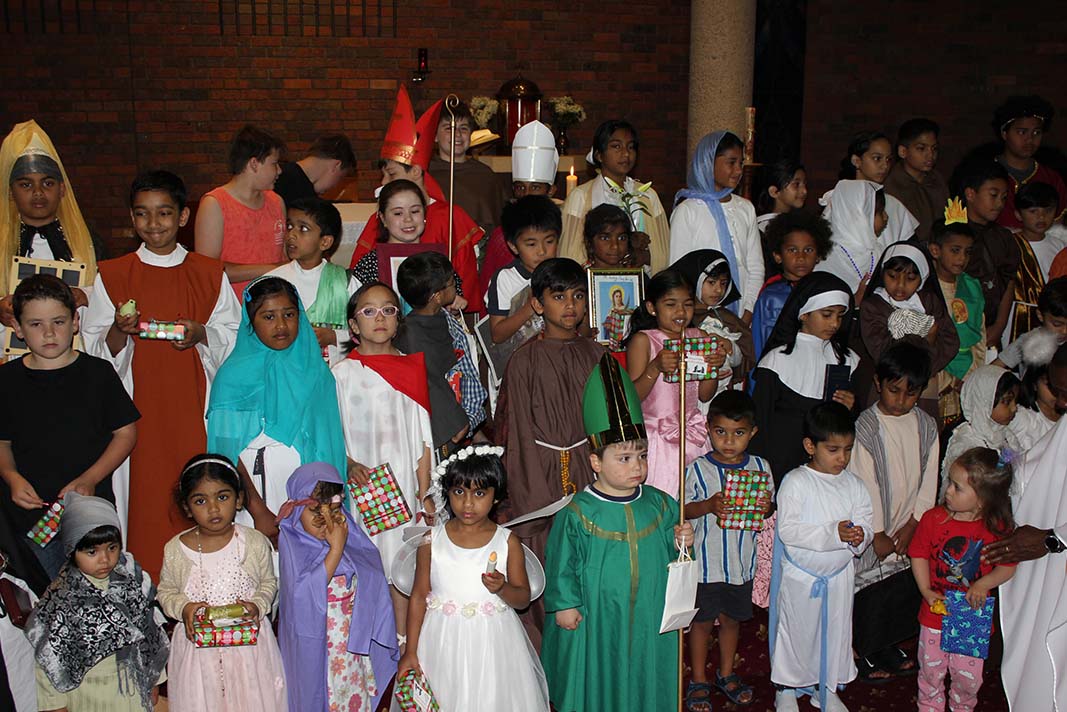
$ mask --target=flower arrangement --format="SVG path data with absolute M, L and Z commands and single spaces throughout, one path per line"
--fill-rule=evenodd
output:
M 499 101 L 486 96 L 475 96 L 471 98 L 469 105 L 472 117 L 479 128 L 483 129 L 487 128 L 489 123 L 495 116 L 499 107 Z
M 576 103 L 570 95 L 553 97 L 546 100 L 552 109 L 556 124 L 562 128 L 566 128 L 582 122 L 586 119 L 586 113 L 584 109 L 581 105 Z

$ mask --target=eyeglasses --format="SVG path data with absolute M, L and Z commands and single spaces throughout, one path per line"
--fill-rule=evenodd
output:
M 365 307 L 356 312 L 361 316 L 368 319 L 372 319 L 376 317 L 380 314 L 386 317 L 393 317 L 397 316 L 399 312 L 399 308 L 393 304 L 380 307 Z

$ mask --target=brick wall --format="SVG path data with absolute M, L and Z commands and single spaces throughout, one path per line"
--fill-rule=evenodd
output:
M 1067 29 L 1062 4 L 1054 0 L 1039 0 L 1023 5 L 961 0 L 894 0 L 878 3 L 808 0 L 802 159 L 808 165 L 810 203 L 835 182 L 837 168 L 852 134 L 861 130 L 882 130 L 894 139 L 898 123 L 915 116 L 929 116 L 941 125 L 939 169 L 947 178 L 958 161 L 971 147 L 994 139 L 990 124 L 993 109 L 1009 94 L 1040 93 L 1057 105 L 1060 117 L 1044 144 L 1067 145 L 1066 121 Z
M 430 78 L 411 93 L 417 112 L 444 94 L 491 95 L 520 69 L 549 97 L 569 93 L 586 108 L 589 119 L 569 133 L 575 150 L 588 150 L 596 124 L 609 117 L 625 116 L 639 128 L 642 148 L 638 177 L 654 180 L 662 196 L 672 195 L 684 182 L 689 0 L 661 0 L 654 9 L 638 4 L 605 7 L 600 3 L 527 0 L 520 5 L 492 0 L 398 0 L 394 27 L 392 1 L 285 0 L 168 0 L 164 2 L 62 0 L 58 3 L 35 0 L 24 18 L 21 3 L 7 2 L 0 23 L 1 128 L 34 117 L 49 133 L 60 152 L 85 216 L 115 254 L 132 248 L 125 193 L 137 168 L 166 167 L 181 174 L 195 197 L 226 180 L 225 157 L 229 139 L 241 124 L 251 121 L 283 136 L 296 158 L 319 133 L 342 131 L 352 139 L 360 160 L 357 186 L 360 199 L 368 200 L 379 176 L 373 166 L 399 82 L 410 79 L 419 46 L 429 48 Z M 55 6 L 65 8 L 62 27 Z M 40 5 L 47 7 L 42 33 Z

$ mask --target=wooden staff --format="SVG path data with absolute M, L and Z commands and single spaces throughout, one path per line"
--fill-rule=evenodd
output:
M 449 113 L 450 139 L 449 184 L 448 200 L 449 204 L 448 251 L 449 260 L 453 260 L 454 207 L 454 175 L 456 122 L 454 110 L 459 104 L 459 98 L 454 94 L 449 94 L 445 101 L 445 107 Z
M 686 368 L 684 332 L 680 343 L 679 382 L 680 386 L 679 405 L 679 497 L 679 526 L 683 526 L 685 522 L 684 510 L 685 492 L 686 446 Z M 684 629 L 679 629 L 678 648 L 678 710 L 684 710 L 683 673 L 684 643 Z

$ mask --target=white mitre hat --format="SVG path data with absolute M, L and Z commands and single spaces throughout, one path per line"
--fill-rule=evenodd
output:
M 555 145 L 555 138 L 550 130 L 545 124 L 535 120 L 524 125 L 517 130 L 512 145 L 512 181 L 554 184 L 556 177 L 559 155 Z

